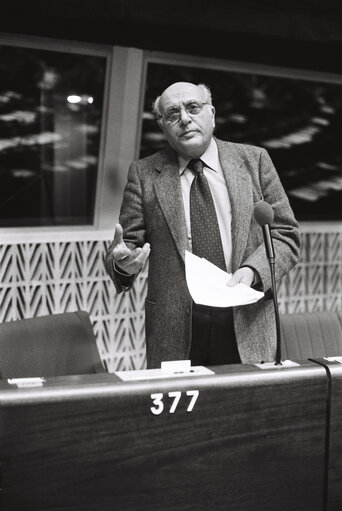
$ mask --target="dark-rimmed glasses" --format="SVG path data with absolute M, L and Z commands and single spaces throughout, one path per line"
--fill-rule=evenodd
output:
M 159 119 L 163 117 L 165 121 L 173 124 L 179 121 L 181 117 L 181 110 L 184 109 L 189 115 L 194 116 L 198 115 L 202 110 L 204 105 L 208 103 L 202 102 L 191 101 L 186 103 L 180 108 L 176 107 L 172 107 L 168 109 L 165 113 L 159 116 Z

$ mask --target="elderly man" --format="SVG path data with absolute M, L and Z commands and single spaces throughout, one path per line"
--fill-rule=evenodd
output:
M 275 360 L 276 336 L 273 306 L 269 291 L 271 286 L 269 266 L 264 247 L 262 231 L 253 218 L 253 205 L 262 199 L 272 206 L 274 213 L 273 235 L 276 260 L 276 279 L 278 280 L 296 264 L 299 253 L 299 239 L 298 226 L 278 176 L 266 151 L 262 148 L 220 141 L 213 136 L 215 121 L 215 109 L 212 103 L 210 90 L 206 86 L 183 82 L 171 84 L 156 100 L 152 109 L 169 145 L 163 150 L 131 164 L 120 213 L 120 224 L 116 225 L 114 240 L 106 253 L 106 266 L 118 292 L 129 290 L 149 256 L 148 289 L 145 306 L 147 364 L 148 368 L 159 367 L 162 361 L 190 358 L 193 365 L 213 365 L 235 363 L 252 363 Z M 229 286 L 241 282 L 251 286 L 256 285 L 265 292 L 265 297 L 254 304 L 230 308 L 219 308 L 197 305 L 193 303 L 186 284 L 184 258 L 186 249 L 209 260 L 223 269 L 234 274 Z

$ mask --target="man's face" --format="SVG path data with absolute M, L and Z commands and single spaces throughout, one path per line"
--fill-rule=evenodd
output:
M 210 142 L 215 124 L 215 110 L 213 106 L 207 104 L 203 105 L 205 98 L 201 89 L 197 86 L 190 83 L 180 82 L 172 85 L 165 90 L 161 96 L 159 105 L 162 116 L 159 122 L 163 132 L 171 147 L 181 156 L 186 157 L 195 158 L 201 156 L 208 146 Z M 186 111 L 184 107 L 187 105 L 190 111 L 194 108 L 192 102 L 197 103 L 201 109 L 198 114 L 193 114 Z M 170 113 L 179 111 L 179 115 L 178 120 L 169 119 Z

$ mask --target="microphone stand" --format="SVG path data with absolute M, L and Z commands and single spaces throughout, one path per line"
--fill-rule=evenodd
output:
M 271 271 L 272 289 L 272 293 L 275 313 L 276 327 L 276 337 L 277 341 L 276 348 L 276 358 L 275 365 L 282 365 L 281 360 L 281 339 L 280 322 L 277 295 L 275 277 L 275 266 L 274 261 L 269 261 Z
M 271 277 L 271 283 L 272 297 L 274 306 L 276 325 L 276 358 L 275 365 L 282 365 L 281 360 L 281 339 L 280 320 L 278 304 L 277 295 L 276 283 L 275 276 L 275 257 L 272 238 L 269 225 L 267 224 L 263 226 L 264 240 L 268 259 L 270 267 Z

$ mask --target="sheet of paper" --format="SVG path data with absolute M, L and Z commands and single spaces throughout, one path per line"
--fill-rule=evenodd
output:
M 195 303 L 209 306 L 222 307 L 227 307 L 250 304 L 255 302 L 264 296 L 264 293 L 255 290 L 244 284 L 240 283 L 232 287 L 228 287 L 227 284 L 232 275 L 227 273 L 205 259 L 197 256 L 186 250 L 185 255 L 185 265 L 187 286 L 192 297 Z

